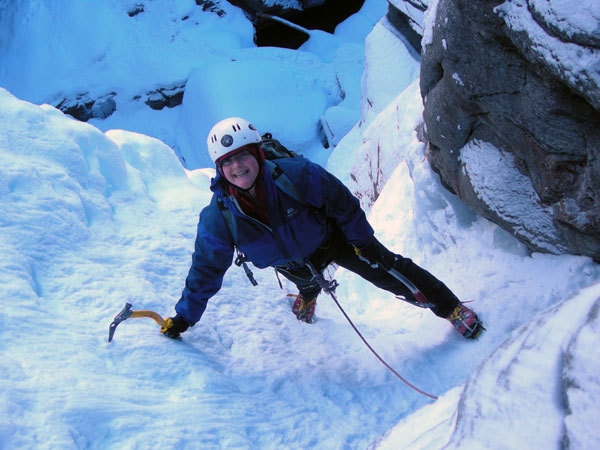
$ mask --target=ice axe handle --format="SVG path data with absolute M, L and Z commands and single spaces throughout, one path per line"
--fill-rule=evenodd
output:
M 138 310 L 136 311 L 132 311 L 130 317 L 132 318 L 147 317 L 153 319 L 158 325 L 162 327 L 165 325 L 165 321 L 161 315 L 153 311 L 149 310 Z

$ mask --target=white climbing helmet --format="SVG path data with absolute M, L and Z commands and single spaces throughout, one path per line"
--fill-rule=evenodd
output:
M 207 143 L 208 152 L 213 162 L 233 151 L 249 144 L 257 144 L 261 142 L 261 136 L 252 123 L 242 118 L 234 117 L 225 119 L 215 124 L 208 134 Z

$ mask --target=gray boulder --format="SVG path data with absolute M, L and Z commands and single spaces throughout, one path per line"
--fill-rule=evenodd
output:
M 600 262 L 600 31 L 600 7 L 590 7 L 591 20 L 583 22 L 576 9 L 564 7 L 564 2 L 464 0 L 440 0 L 429 30 L 425 28 L 422 41 L 421 84 L 429 159 L 445 185 L 483 216 L 501 225 L 535 251 L 589 255 Z

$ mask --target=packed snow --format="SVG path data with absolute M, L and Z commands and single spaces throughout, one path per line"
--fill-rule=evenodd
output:
M 418 85 L 418 63 L 409 52 L 399 52 L 397 39 L 383 17 L 386 3 L 372 0 L 328 37 L 316 32 L 300 51 L 253 48 L 251 25 L 241 12 L 225 2 L 214 2 L 228 13 L 221 17 L 188 1 L 144 2 L 147 10 L 131 18 L 126 13 L 136 2 L 81 3 L 66 8 L 56 2 L 1 4 L 0 89 L 0 290 L 2 298 L 0 341 L 0 448 L 5 449 L 234 449 L 414 449 L 599 448 L 599 375 L 596 351 L 599 342 L 600 266 L 586 257 L 532 253 L 505 231 L 478 216 L 442 186 L 429 166 L 415 131 L 422 114 Z M 298 322 L 289 307 L 293 286 L 283 280 L 282 290 L 273 271 L 253 269 L 259 285 L 252 287 L 241 269 L 233 267 L 199 323 L 176 341 L 165 338 L 149 318 L 130 318 L 119 325 L 112 342 L 107 342 L 108 326 L 127 301 L 137 310 L 153 310 L 166 317 L 173 314 L 190 262 L 199 210 L 211 199 L 208 185 L 214 169 L 202 163 L 205 150 L 202 132 L 220 115 L 239 110 L 263 129 L 290 143 L 346 181 L 363 194 L 373 189 L 359 167 L 369 153 L 380 151 L 384 177 L 374 204 L 362 199 L 380 241 L 434 272 L 480 315 L 488 329 L 478 341 L 465 341 L 447 322 L 375 288 L 350 273 L 332 268 L 325 274 L 341 283 L 335 292 L 341 306 L 372 346 L 399 374 L 436 400 L 413 390 L 380 364 L 357 336 L 330 297 L 320 296 L 314 324 Z M 116 91 L 118 111 L 104 121 L 76 122 L 48 104 L 63 94 Z M 133 97 L 166 81 L 187 79 L 191 90 L 180 107 L 154 112 Z M 249 96 L 225 96 L 220 79 L 241 81 Z M 323 149 L 320 128 L 330 123 L 337 147 Z M 285 113 L 268 107 L 275 100 L 290 107 Z M 496 173 L 469 166 L 494 183 Z M 211 64 L 203 87 L 200 67 Z M 194 105 L 201 96 L 213 102 Z

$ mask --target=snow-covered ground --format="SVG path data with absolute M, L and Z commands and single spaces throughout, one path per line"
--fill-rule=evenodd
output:
M 380 61 L 375 51 L 398 46 L 385 24 L 381 2 L 368 0 L 363 11 L 340 26 L 334 37 L 316 33 L 299 57 L 286 50 L 252 48 L 249 22 L 224 1 L 225 20 L 184 0 L 146 3 L 146 11 L 130 20 L 125 13 L 135 2 L 95 3 L 97 21 L 87 21 L 91 7 L 77 1 L 68 9 L 49 1 L 34 8 L 1 5 L 4 44 L 0 49 L 0 290 L 2 300 L 0 338 L 0 449 L 269 448 L 365 449 L 597 448 L 600 386 L 596 349 L 599 343 L 600 267 L 586 257 L 531 254 L 514 238 L 470 210 L 442 187 L 427 163 L 413 129 L 421 118 L 417 63 L 409 55 Z M 380 240 L 434 272 L 481 315 L 488 330 L 477 342 L 465 341 L 443 319 L 401 302 L 344 271 L 328 273 L 338 280 L 337 299 L 374 348 L 405 378 L 438 400 L 423 396 L 394 377 L 364 346 L 329 297 L 320 296 L 314 325 L 298 322 L 289 310 L 289 283 L 281 290 L 272 270 L 253 270 L 260 286 L 252 287 L 241 269 L 233 267 L 199 323 L 176 342 L 163 337 L 149 318 L 130 319 L 120 324 L 111 343 L 107 343 L 108 325 L 126 302 L 171 316 L 189 267 L 198 212 L 209 200 L 210 167 L 185 169 L 173 148 L 182 132 L 193 137 L 192 126 L 205 127 L 221 112 L 226 115 L 237 107 L 252 119 L 345 179 L 369 149 L 382 148 L 389 178 L 368 214 Z M 302 116 L 299 130 L 269 111 L 265 96 L 234 97 L 203 115 L 194 110 L 194 93 L 178 109 L 154 111 L 129 97 L 148 85 L 189 76 L 198 96 L 207 93 L 190 52 L 198 54 L 198 61 L 235 54 L 248 71 L 222 74 L 264 92 L 280 85 L 256 68 L 282 63 L 284 77 L 291 69 L 306 92 L 295 92 L 285 83 L 273 96 L 291 107 L 289 121 Z M 105 121 L 76 122 L 47 104 L 62 92 L 116 90 L 119 110 Z M 334 152 L 320 147 L 317 126 L 323 114 L 343 134 Z M 140 21 L 133 35 L 118 27 L 95 33 L 116 20 Z M 361 90 L 377 100 L 367 112 Z M 329 87 L 337 77 L 346 97 Z M 204 139 L 199 136 L 196 151 L 204 152 Z M 223 88 L 212 73 L 215 92 Z M 135 59 L 129 44 L 136 42 Z

